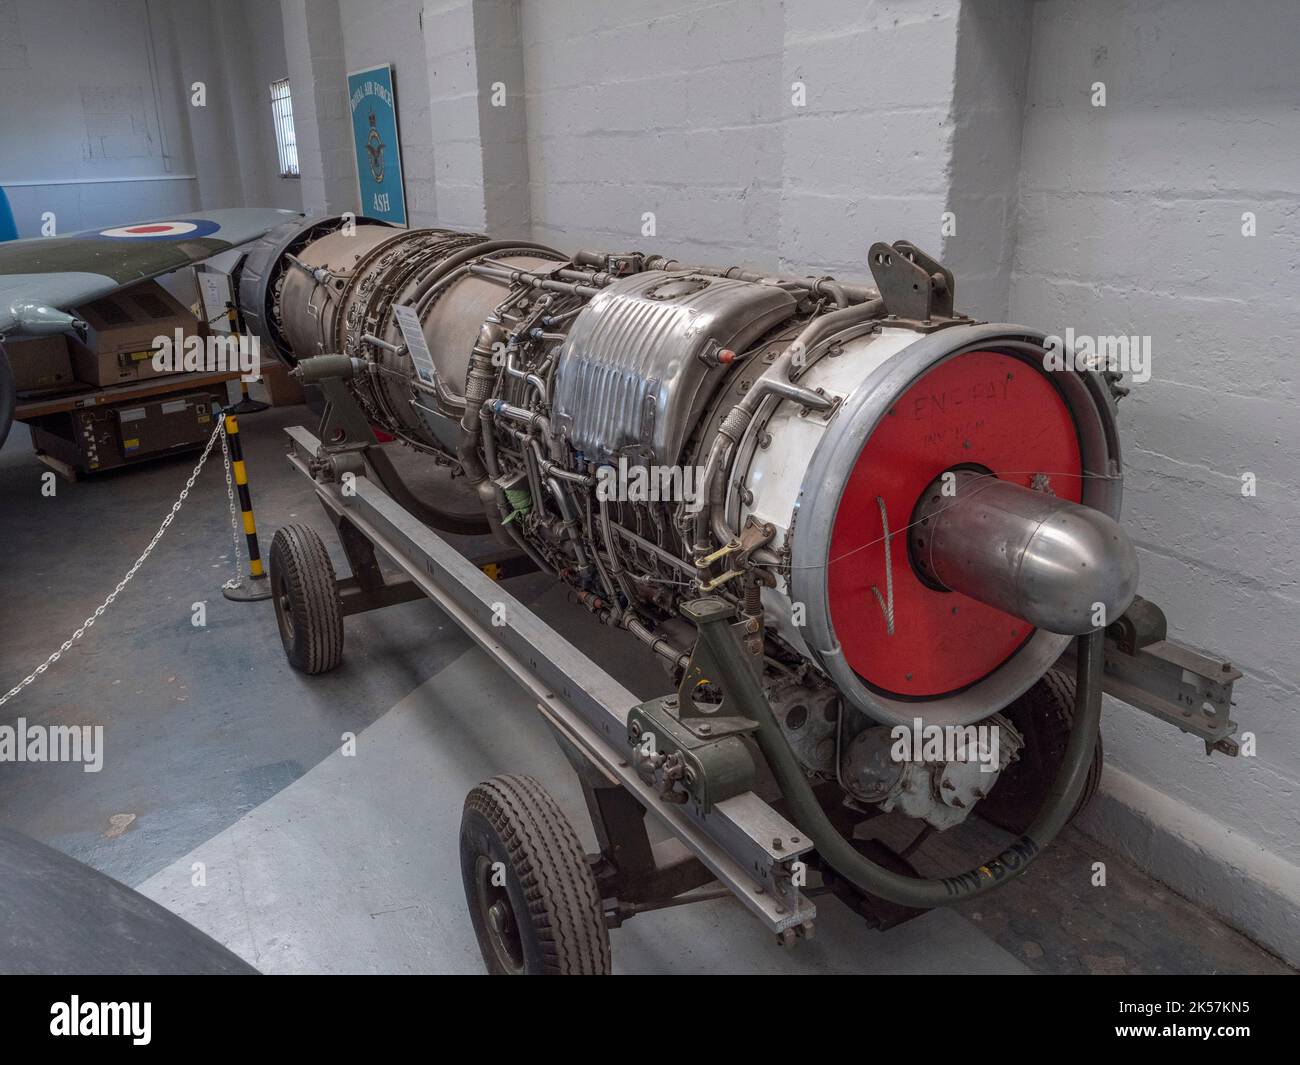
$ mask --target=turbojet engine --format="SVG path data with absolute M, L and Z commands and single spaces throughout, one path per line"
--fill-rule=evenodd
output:
M 954 312 L 952 273 L 909 243 L 877 244 L 869 250 L 871 285 L 684 263 L 658 255 L 577 251 L 444 230 L 404 230 L 360 218 L 290 224 L 265 236 L 247 256 L 238 285 L 243 318 L 288 363 L 330 355 L 370 424 L 451 471 L 472 498 L 472 510 L 452 511 L 443 499 L 418 499 L 387 461 L 374 473 L 428 523 L 451 532 L 496 535 L 564 582 L 598 619 L 647 643 L 680 678 L 694 635 L 679 607 L 703 594 L 734 603 L 741 641 L 802 771 L 852 808 L 897 810 L 942 829 L 960 822 L 1019 758 L 1036 723 L 1025 718 L 1025 695 L 1054 665 L 1072 638 L 1119 618 L 1135 596 L 1138 569 L 1134 549 L 1120 526 L 1121 463 L 1114 416 L 1116 382 L 1085 368 L 1048 369 L 1044 334 L 1022 326 L 979 323 Z M 995 733 L 958 729 L 978 750 L 915 744 L 916 757 L 898 757 L 898 731 L 991 724 Z M 716 695 L 702 676 L 692 696 L 703 705 Z

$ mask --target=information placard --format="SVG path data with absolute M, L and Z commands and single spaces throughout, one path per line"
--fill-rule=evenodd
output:
M 411 358 L 419 380 L 432 389 L 436 382 L 436 370 L 416 310 L 409 306 L 394 306 L 393 311 L 394 317 L 401 332 L 408 352 Z

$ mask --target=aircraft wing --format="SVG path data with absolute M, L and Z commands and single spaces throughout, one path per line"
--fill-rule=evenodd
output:
M 286 210 L 260 208 L 220 210 L 148 221 L 61 236 L 0 242 L 0 339 L 84 330 L 84 325 L 68 310 L 117 290 L 200 261 L 255 238 L 299 214 Z M 0 445 L 8 434 L 15 401 L 12 377 L 0 342 Z
M 154 220 L 61 236 L 0 242 L 0 338 L 68 331 L 75 324 L 65 310 L 117 290 L 200 261 L 236 245 L 252 240 L 279 224 L 298 216 L 292 211 L 260 208 L 213 211 L 191 217 Z

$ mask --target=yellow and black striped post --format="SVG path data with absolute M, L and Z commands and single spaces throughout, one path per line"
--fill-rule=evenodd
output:
M 240 575 L 237 583 L 228 583 L 222 590 L 227 598 L 242 601 L 250 601 L 264 599 L 270 596 L 269 582 L 261 559 L 245 463 L 236 415 L 227 410 L 223 415 L 234 483 L 241 512 L 244 532 L 247 540 L 249 559 L 249 578 L 245 579 Z
M 250 394 L 247 381 L 241 376 L 239 383 L 241 392 L 241 400 L 228 409 L 236 414 L 244 414 L 260 412 L 269 408 L 269 404 L 259 400 L 254 400 Z M 238 345 L 240 338 L 237 308 L 233 302 L 227 302 L 227 316 L 231 335 Z

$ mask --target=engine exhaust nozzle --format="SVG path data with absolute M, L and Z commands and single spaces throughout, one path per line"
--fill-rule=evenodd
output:
M 967 595 L 1050 632 L 1069 635 L 1083 634 L 1116 620 L 1130 604 L 1137 590 L 1138 562 L 1134 546 L 1120 525 L 1101 511 L 973 471 L 957 470 L 934 481 L 918 502 L 908 534 L 909 554 L 919 575 L 931 586 Z

